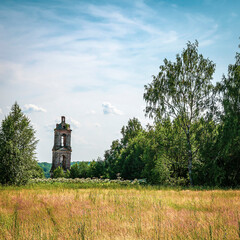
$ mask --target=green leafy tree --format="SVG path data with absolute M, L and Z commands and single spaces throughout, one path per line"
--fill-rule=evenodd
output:
M 188 159 L 187 148 L 185 138 L 185 133 L 179 123 L 179 119 L 177 118 L 171 123 L 170 119 L 168 119 L 162 123 L 163 127 L 164 141 L 163 140 L 165 150 L 169 158 L 169 159 L 171 166 L 170 170 L 171 172 L 171 178 L 174 179 L 181 179 L 182 181 L 187 179 L 188 175 Z
M 193 185 L 192 174 L 192 162 L 196 155 L 196 152 L 194 148 L 194 133 L 193 122 L 203 116 L 207 116 L 210 111 L 206 111 L 213 106 L 213 96 L 212 92 L 213 86 L 211 82 L 212 76 L 215 70 L 215 64 L 198 53 L 198 41 L 194 43 L 187 42 L 187 48 L 182 51 L 181 55 L 177 54 L 176 57 L 176 62 L 172 62 L 166 59 L 164 61 L 164 65 L 160 65 L 160 71 L 158 75 L 153 77 L 152 83 L 145 86 L 144 100 L 146 101 L 146 115 L 158 121 L 169 117 L 172 119 L 177 119 L 185 134 L 185 138 L 187 147 L 188 159 L 188 169 L 190 184 Z
M 140 122 L 137 118 L 132 118 L 134 119 L 129 119 L 127 126 L 123 126 L 121 130 L 122 137 L 121 142 L 122 143 L 124 147 L 128 144 L 128 142 L 139 134 L 143 129 Z
M 193 163 L 193 174 L 194 182 L 199 185 L 212 186 L 221 186 L 224 180 L 225 173 L 223 168 L 220 167 L 218 158 L 219 154 L 219 147 L 218 140 L 221 133 L 220 132 L 221 125 L 214 121 L 206 121 L 202 118 L 194 124 L 199 128 L 196 134 L 196 139 L 199 151 L 198 152 L 197 160 Z
M 43 169 L 40 165 L 36 164 L 33 168 L 32 170 L 33 170 L 32 174 L 32 178 L 45 178 L 44 170 Z
M 97 161 L 94 160 L 90 162 L 89 169 L 89 177 L 95 177 L 99 178 L 104 177 L 105 173 L 105 166 L 104 161 L 99 158 L 98 157 Z
M 65 178 L 70 178 L 70 172 L 68 168 L 65 173 Z
M 74 178 L 72 179 L 76 178 L 79 178 L 80 174 L 80 169 L 78 163 L 76 163 L 72 165 L 70 171 L 70 178 Z
M 144 149 L 143 160 L 145 164 L 143 175 L 147 180 L 149 182 L 153 184 L 181 184 L 186 183 L 187 169 L 185 149 L 185 143 L 183 139 L 183 130 L 177 125 L 177 121 L 170 122 L 170 119 L 165 119 L 162 121 L 157 123 L 153 126 L 149 126 L 146 132 L 144 141 L 145 145 Z
M 216 88 L 220 95 L 223 108 L 223 112 L 221 116 L 222 123 L 219 130 L 220 132 L 218 140 L 218 151 L 217 158 L 218 164 L 225 172 L 225 185 L 238 185 L 240 182 L 240 53 L 236 53 L 236 60 L 235 64 L 230 64 L 228 68 L 228 75 L 226 76 L 224 75 L 221 82 L 217 84 Z
M 56 168 L 53 172 L 53 176 L 51 177 L 56 178 L 64 178 L 65 176 L 65 174 L 63 168 L 59 166 L 59 167 Z
M 18 104 L 16 103 L 12 106 L 10 114 L 2 121 L 0 132 L 0 183 L 5 184 L 14 184 L 18 185 L 25 184 L 31 178 L 36 176 L 37 169 L 37 162 L 35 156 L 35 151 L 37 143 L 35 136 L 35 132 L 33 128 L 30 123 L 30 121 L 22 112 Z
M 116 178 L 118 173 L 121 173 L 122 165 L 119 161 L 119 157 L 122 149 L 123 147 L 119 140 L 114 140 L 111 145 L 110 149 L 105 151 L 104 158 L 105 165 L 106 171 L 106 177 L 111 179 L 115 179 Z
M 80 163 L 76 163 L 71 166 L 69 177 L 72 178 L 85 178 L 89 177 L 89 169 L 88 162 L 78 162 Z
M 89 163 L 87 162 L 80 162 L 78 163 L 80 171 L 80 176 L 78 177 L 82 178 L 86 178 L 89 177 Z
M 113 179 L 117 178 L 119 175 L 123 173 L 123 168 L 124 166 L 124 171 L 125 173 L 124 175 L 128 180 L 130 176 L 126 176 L 128 167 L 127 163 L 124 163 L 126 159 L 130 164 L 130 162 L 134 165 L 136 162 L 136 165 L 138 161 L 134 161 L 130 156 L 127 160 L 124 156 L 126 156 L 126 149 L 131 141 L 133 139 L 141 132 L 143 131 L 141 124 L 137 118 L 132 118 L 134 119 L 129 119 L 127 126 L 123 126 L 121 130 L 122 138 L 118 140 L 113 141 L 111 146 L 109 150 L 105 151 L 104 158 L 104 165 L 106 170 L 105 175 L 107 177 Z M 133 170 L 135 166 L 133 166 L 131 166 Z M 135 158 L 134 156 L 135 160 L 137 160 L 136 156 Z M 129 168 L 130 170 L 130 165 Z
M 144 133 L 140 132 L 139 133 L 139 134 L 134 137 L 130 139 L 127 145 L 121 152 L 120 157 L 119 155 L 119 160 L 122 164 L 121 177 L 125 179 L 131 179 L 131 180 L 142 177 L 142 172 L 144 168 L 143 154 L 145 146 L 145 142 Z
M 44 162 L 40 162 L 38 163 L 41 168 L 43 169 L 45 177 L 48 178 L 50 178 L 50 172 L 52 165 L 51 163 Z

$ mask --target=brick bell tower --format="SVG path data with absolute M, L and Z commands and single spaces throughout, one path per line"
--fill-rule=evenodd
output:
M 53 172 L 58 166 L 62 167 L 64 171 L 69 170 L 70 170 L 71 162 L 71 151 L 72 153 L 71 144 L 71 132 L 70 125 L 65 122 L 65 116 L 61 116 L 61 122 L 60 124 L 56 124 L 56 128 L 54 130 L 54 145 L 52 151 L 52 160 L 51 177 Z

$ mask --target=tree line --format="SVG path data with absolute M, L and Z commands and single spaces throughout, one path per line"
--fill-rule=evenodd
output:
M 228 66 L 228 76 L 223 75 L 222 79 L 214 85 L 212 82 L 215 69 L 215 64 L 198 52 L 198 42 L 189 42 L 181 54 L 177 54 L 175 63 L 165 59 L 157 76 L 153 76 L 152 82 L 145 86 L 144 99 L 146 103 L 145 114 L 149 117 L 154 119 L 154 125 L 143 128 L 138 119 L 134 118 L 129 120 L 127 125 L 121 129 L 122 138 L 113 141 L 109 150 L 105 151 L 104 157 L 101 163 L 103 165 L 101 175 L 110 179 L 120 177 L 125 179 L 144 178 L 151 184 L 194 185 L 217 186 L 239 186 L 240 182 L 240 54 L 236 52 L 235 63 Z
M 137 118 L 130 119 L 127 124 L 121 128 L 121 138 L 113 141 L 109 149 L 105 151 L 103 158 L 89 164 L 82 162 L 73 165 L 70 170 L 65 174 L 61 168 L 55 170 L 54 177 L 68 177 L 72 178 L 93 177 L 115 179 L 144 179 L 151 184 L 182 185 L 227 186 L 239 186 L 240 182 L 240 54 L 236 52 L 235 63 L 228 66 L 228 74 L 215 84 L 212 82 L 216 64 L 198 52 L 198 41 L 188 42 L 181 54 L 177 54 L 175 62 L 164 59 L 159 72 L 145 88 L 143 97 L 146 103 L 145 115 L 154 120 L 154 124 L 143 127 Z M 11 151 L 13 146 L 11 144 L 6 146 L 6 156 L 2 150 L 0 156 L 0 175 L 7 160 L 12 158 Z M 6 123 L 4 119 L 0 132 L 0 143 L 4 145 L 4 131 Z M 35 147 L 36 141 L 32 141 L 31 145 Z M 33 148 L 28 149 L 31 153 Z

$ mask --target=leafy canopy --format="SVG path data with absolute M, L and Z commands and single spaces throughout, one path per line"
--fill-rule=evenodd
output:
M 214 87 L 211 82 L 213 74 L 215 70 L 215 64 L 211 61 L 203 57 L 203 55 L 198 53 L 198 42 L 193 43 L 187 42 L 187 48 L 182 51 L 181 55 L 177 54 L 176 57 L 176 62 L 172 62 L 164 58 L 164 65 L 160 65 L 160 71 L 158 75 L 153 77 L 153 82 L 145 86 L 144 100 L 146 101 L 146 113 L 150 118 L 154 118 L 156 122 L 160 120 L 166 119 L 169 117 L 173 120 L 175 119 L 184 131 L 187 146 L 188 158 L 188 167 L 190 184 L 193 185 L 191 173 L 192 171 L 192 162 L 196 151 L 193 151 L 194 147 L 194 135 L 195 129 L 193 123 L 205 115 L 205 116 L 209 116 L 212 111 L 208 111 L 213 108 L 214 96 L 213 91 Z
M 211 95 L 213 87 L 211 82 L 212 76 L 215 70 L 215 64 L 208 59 L 205 59 L 202 54 L 198 54 L 198 41 L 194 43 L 188 42 L 186 50 L 184 48 L 181 57 L 178 53 L 176 56 L 176 62 L 172 62 L 164 58 L 164 65 L 160 65 L 160 71 L 157 76 L 153 76 L 153 80 L 151 84 L 145 85 L 145 89 L 144 98 L 147 104 L 146 111 L 146 115 L 157 120 L 168 117 L 176 118 L 180 115 L 184 127 L 200 116 L 200 113 L 204 112 L 207 107 L 211 105 Z

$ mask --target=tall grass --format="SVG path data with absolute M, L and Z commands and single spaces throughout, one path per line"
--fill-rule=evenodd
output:
M 32 184 L 21 188 L 5 187 L 0 187 L 0 239 L 112 239 L 240 239 L 240 231 L 239 213 L 240 205 L 240 190 L 219 190 L 199 191 L 168 189 L 158 190 L 153 187 L 125 187 L 102 188 L 92 187 L 83 188 L 77 183 L 72 187 L 67 184 L 54 183 L 52 184 Z

